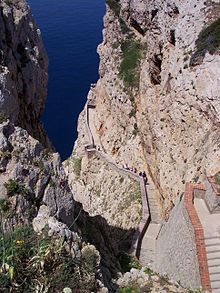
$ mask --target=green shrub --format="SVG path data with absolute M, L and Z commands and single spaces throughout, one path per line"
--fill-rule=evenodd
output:
M 141 269 L 141 266 L 138 260 L 133 256 L 123 251 L 121 251 L 118 256 L 119 261 L 121 268 L 121 272 L 124 273 L 128 272 L 132 269 L 131 268 Z
M 114 13 L 117 17 L 118 15 L 119 17 L 121 8 L 119 1 L 120 0 L 106 0 L 106 2 L 109 7 Z
M 86 271 L 91 274 L 92 273 L 93 273 L 99 264 L 100 262 L 100 256 L 98 252 L 93 245 L 86 245 L 82 250 L 82 256 L 83 266 Z
M 128 287 L 120 288 L 118 292 L 121 293 L 138 293 L 139 291 L 133 286 L 126 286 Z
M 1 111 L 0 114 L 0 124 L 4 123 L 5 122 L 9 119 L 9 116 L 5 113 Z
M 116 42 L 112 44 L 112 48 L 115 49 L 116 49 L 120 46 L 119 42 Z
M 123 80 L 126 87 L 138 87 L 139 83 L 140 73 L 140 61 L 143 56 L 143 47 L 140 42 L 130 39 L 132 40 L 128 40 L 124 41 L 121 45 L 122 55 L 122 61 L 120 66 L 119 75 Z
M 121 30 L 123 34 L 126 34 L 131 32 L 130 28 L 128 27 L 124 20 L 120 17 L 119 19 L 120 25 Z
M 5 186 L 7 190 L 7 194 L 13 196 L 11 195 L 20 194 L 24 196 L 25 196 L 29 194 L 29 190 L 23 185 L 16 181 L 12 179 L 9 179 L 7 183 L 4 184 L 4 186 Z
M 129 188 L 129 192 L 127 196 L 127 199 L 126 206 L 129 206 L 135 202 L 141 203 L 142 202 L 140 186 L 139 183 L 133 180 L 132 181 Z
M 196 50 L 191 59 L 190 65 L 195 65 L 199 63 L 201 63 L 201 61 L 204 57 L 206 53 L 207 52 L 208 52 L 213 55 L 217 52 L 220 46 L 220 18 L 218 18 L 218 19 L 202 30 L 199 35 L 197 40 L 196 41 Z
M 4 0 L 5 4 L 10 5 L 11 3 L 11 1 L 9 0 Z
M 135 103 L 135 107 L 133 107 L 128 116 L 130 117 L 128 118 L 135 117 L 136 116 L 136 112 L 137 110 L 136 105 Z
M 0 198 L 0 211 L 4 216 L 7 215 L 10 210 L 10 205 L 8 201 L 6 199 Z
M 79 177 L 81 172 L 82 158 L 75 158 L 74 161 L 73 169 L 76 175 Z
M 139 131 L 137 124 L 138 123 L 134 123 L 134 128 L 132 133 L 135 137 L 138 133 Z
M 147 266 L 144 270 L 144 274 L 145 273 L 148 275 L 153 275 L 154 274 L 153 270 L 148 267 Z

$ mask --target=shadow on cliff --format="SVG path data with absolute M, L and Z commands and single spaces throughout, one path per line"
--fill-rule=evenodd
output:
M 107 283 L 111 282 L 111 278 L 116 278 L 118 272 L 122 271 L 121 269 L 121 265 L 119 261 L 119 256 L 121 252 L 129 252 L 134 234 L 136 230 L 134 229 L 130 229 L 126 230 L 119 227 L 109 225 L 106 220 L 106 219 L 99 215 L 97 216 L 91 217 L 88 213 L 83 210 L 81 203 L 76 202 L 75 205 L 76 225 L 84 241 L 88 242 L 92 244 L 99 250 L 101 257 L 101 268 L 109 270 L 109 277 L 106 271 L 104 272 Z

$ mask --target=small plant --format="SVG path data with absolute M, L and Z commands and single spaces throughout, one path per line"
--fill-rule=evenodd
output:
M 116 42 L 112 44 L 112 48 L 115 49 L 116 49 L 120 46 L 119 42 Z
M 27 196 L 29 194 L 29 190 L 23 185 L 16 181 L 12 179 L 9 179 L 7 183 L 4 184 L 4 186 L 5 186 L 7 190 L 7 194 L 11 196 L 15 195 L 16 194 L 20 194 L 24 196 Z
M 194 290 L 190 290 L 189 293 L 206 293 L 202 290 L 200 289 L 196 289 Z
M 128 287 L 120 288 L 118 292 L 121 293 L 138 293 L 139 291 L 133 286 L 126 286 Z
M 219 193 L 220 191 L 220 172 L 218 173 L 214 176 L 214 177 L 216 184 L 216 186 Z
M 79 178 L 81 171 L 82 158 L 76 158 L 75 157 L 74 162 L 73 168 L 75 173 Z
M 132 134 L 136 137 L 139 131 L 137 124 L 138 123 L 134 123 L 134 128 Z
M 141 198 L 141 193 L 139 183 L 133 180 L 132 181 L 132 182 L 130 186 L 129 191 L 127 198 L 127 204 L 128 206 L 134 202 L 136 202 L 141 203 L 142 199 Z
M 154 273 L 152 269 L 148 267 L 147 266 L 144 270 L 144 274 L 145 273 L 148 275 L 153 275 Z
M 4 199 L 0 199 L 0 212 L 1 212 L 3 216 L 7 216 L 10 210 L 10 205 L 8 201 L 9 200 Z
M 136 103 L 135 105 L 130 112 L 128 116 L 129 116 L 129 118 L 137 116 L 136 115 L 136 111 L 137 111 L 136 107 Z
M 117 17 L 121 14 L 120 13 L 121 8 L 120 4 L 118 0 L 106 0 L 106 2 L 109 7 L 114 13 Z
M 196 50 L 191 59 L 190 64 L 191 65 L 193 66 L 199 64 L 203 59 L 206 53 L 207 52 L 208 52 L 212 55 L 218 52 L 220 45 L 220 18 L 218 18 L 218 19 L 202 30 L 199 35 L 197 40 L 196 41 Z
M 0 124 L 4 123 L 5 122 L 9 119 L 9 116 L 5 113 L 1 111 L 0 114 Z
M 11 0 L 6 0 L 4 1 L 6 5 L 10 5 L 11 4 Z
M 119 18 L 120 26 L 121 30 L 123 34 L 127 34 L 131 32 L 130 29 L 122 18 L 121 17 Z
M 121 251 L 118 256 L 119 262 L 121 266 L 121 272 L 124 273 L 128 272 L 132 269 L 131 268 L 141 269 L 141 266 L 138 260 L 133 256 L 123 251 Z
M 100 256 L 98 252 L 93 245 L 86 245 L 82 250 L 82 254 L 83 266 L 87 273 L 93 273 L 98 265 L 99 265 L 100 261 Z

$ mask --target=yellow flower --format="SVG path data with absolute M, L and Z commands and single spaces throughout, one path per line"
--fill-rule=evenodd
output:
M 15 243 L 18 245 L 23 245 L 24 244 L 24 240 L 15 240 Z

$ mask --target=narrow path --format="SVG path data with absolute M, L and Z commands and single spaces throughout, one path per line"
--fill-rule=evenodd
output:
M 94 154 L 110 166 L 113 170 L 117 171 L 120 175 L 125 176 L 130 176 L 133 180 L 139 181 L 140 185 L 142 204 L 142 218 L 137 231 L 134 236 L 132 247 L 132 251 L 139 259 L 141 254 L 143 257 L 143 246 L 142 242 L 149 225 L 151 222 L 151 212 L 149 206 L 152 205 L 155 216 L 156 214 L 159 218 L 159 209 L 156 209 L 156 202 L 152 198 L 150 204 L 148 198 L 147 189 L 144 178 L 129 170 L 124 169 L 117 166 L 114 162 L 110 161 L 108 157 L 102 152 L 96 148 L 96 141 L 94 140 L 94 136 L 92 131 L 96 131 L 95 130 L 94 126 L 90 124 L 90 119 L 91 113 L 96 107 L 94 99 L 88 99 L 86 106 L 86 126 L 89 140 L 89 144 L 85 146 L 87 152 Z M 147 245 L 145 238 L 144 245 Z

